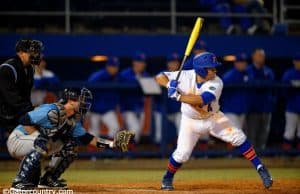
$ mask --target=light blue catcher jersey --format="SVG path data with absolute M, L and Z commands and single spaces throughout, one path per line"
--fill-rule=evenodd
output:
M 36 108 L 32 111 L 28 112 L 29 117 L 32 124 L 46 129 L 51 129 L 55 127 L 57 127 L 51 123 L 48 117 L 48 113 L 53 110 L 58 111 L 60 111 L 59 110 L 56 104 L 43 104 Z M 75 138 L 85 135 L 86 131 L 83 127 L 81 123 L 82 122 L 77 122 L 73 130 L 72 135 Z M 20 125 L 16 127 L 16 130 L 22 131 L 26 136 L 28 134 L 22 125 Z
M 51 129 L 57 126 L 51 123 L 48 117 L 48 113 L 53 110 L 58 112 L 59 111 L 57 105 L 55 104 L 44 104 L 27 113 L 30 119 L 30 123 L 37 126 L 47 129 Z M 16 130 L 18 130 L 22 132 L 26 135 L 29 135 L 23 127 L 23 125 L 18 125 L 16 128 Z
M 85 127 L 84 129 L 81 123 L 82 122 L 77 122 L 74 129 L 73 130 L 73 137 L 76 138 L 82 136 L 86 134 L 86 132 Z
M 53 110 L 58 112 L 59 111 L 57 105 L 53 104 L 43 104 L 36 108 L 32 111 L 28 112 L 28 114 L 30 118 L 32 124 L 39 126 L 43 128 L 47 128 L 50 129 L 56 127 L 56 126 L 51 123 L 48 117 L 48 113 Z

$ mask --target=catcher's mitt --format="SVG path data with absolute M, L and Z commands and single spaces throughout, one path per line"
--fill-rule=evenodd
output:
M 128 145 L 132 138 L 133 139 L 135 135 L 135 134 L 129 131 L 126 130 L 122 130 L 120 131 L 115 134 L 114 140 L 114 144 L 116 148 L 118 148 L 123 152 L 129 151 L 128 150 Z

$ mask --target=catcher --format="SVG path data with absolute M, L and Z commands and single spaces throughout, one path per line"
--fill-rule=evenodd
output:
M 89 144 L 101 149 L 108 148 L 117 148 L 124 152 L 128 150 L 128 144 L 134 136 L 133 133 L 123 130 L 116 133 L 113 141 L 106 139 L 96 137 L 87 132 L 82 126 L 80 122 L 91 106 L 92 94 L 88 89 L 84 88 L 79 91 L 73 90 L 65 90 L 63 99 L 57 103 L 49 104 L 44 104 L 29 112 L 20 119 L 20 123 L 10 135 L 7 142 L 8 150 L 12 157 L 22 159 L 19 170 L 11 186 L 17 190 L 30 190 L 37 187 L 42 188 L 67 188 L 65 180 L 59 179 L 60 175 L 67 169 L 77 156 L 76 147 L 80 144 L 88 145 Z M 41 159 L 51 156 L 51 160 L 45 169 L 45 173 L 41 177 Z

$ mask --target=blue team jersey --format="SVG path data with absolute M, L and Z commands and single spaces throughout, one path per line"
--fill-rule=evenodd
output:
M 272 112 L 273 105 L 274 101 L 274 98 L 272 94 L 272 90 L 267 88 L 258 88 L 250 90 L 251 92 L 249 96 L 249 112 L 254 113 L 268 113 Z M 264 66 L 260 69 L 257 69 L 254 65 L 250 65 L 247 69 L 247 72 L 249 76 L 250 81 L 257 84 L 266 83 L 271 83 L 274 79 L 274 74 L 272 70 L 268 67 Z
M 125 94 L 122 94 L 121 96 L 122 102 L 121 100 L 120 106 L 122 111 L 131 111 L 140 112 L 143 110 L 144 102 L 144 98 L 143 94 L 139 93 L 129 93 Z M 120 73 L 120 81 L 123 83 L 138 83 L 136 75 L 133 70 L 132 68 L 127 68 Z M 146 72 L 144 72 L 139 76 L 144 77 L 149 77 L 149 74 Z
M 221 108 L 223 112 L 228 113 L 233 113 L 238 114 L 247 113 L 248 111 L 248 100 L 249 92 L 247 88 L 226 88 L 223 92 L 221 98 Z M 237 84 L 246 83 L 249 81 L 249 77 L 246 71 L 241 72 L 236 69 L 237 68 L 232 68 L 224 74 L 222 78 L 224 85 L 229 84 Z
M 94 95 L 94 101 L 93 105 L 91 108 L 91 112 L 96 112 L 101 114 L 111 110 L 115 110 L 115 109 L 119 102 L 119 93 L 117 92 L 105 90 L 100 90 L 102 91 L 97 91 L 93 93 Z M 111 82 L 118 82 L 118 75 L 113 76 L 108 73 L 106 69 L 102 69 L 90 75 L 88 82 L 92 83 Z
M 290 112 L 299 113 L 300 113 L 300 90 L 295 88 L 291 89 L 290 89 L 285 92 L 286 104 L 286 111 Z M 282 78 L 282 82 L 289 83 L 290 83 L 295 80 L 296 80 L 300 81 L 300 71 L 295 69 L 296 68 L 289 68 L 284 74 Z
M 58 77 L 52 72 L 48 70 L 44 70 L 43 74 L 42 76 L 34 75 L 34 87 L 37 89 L 46 89 L 53 88 L 59 85 L 60 83 L 60 81 Z
M 193 60 L 194 56 L 192 53 L 190 56 L 186 61 L 183 66 L 183 70 L 189 70 L 193 69 Z

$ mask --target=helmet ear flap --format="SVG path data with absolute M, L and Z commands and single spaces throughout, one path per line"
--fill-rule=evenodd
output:
M 207 76 L 208 72 L 206 68 L 197 68 L 197 69 L 196 73 L 203 78 L 205 78 Z

